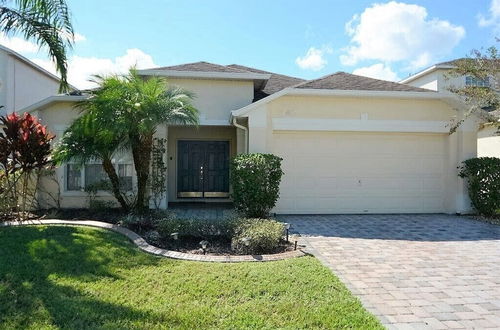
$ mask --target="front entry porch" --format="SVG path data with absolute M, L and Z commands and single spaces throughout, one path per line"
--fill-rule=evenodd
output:
M 239 145 L 244 143 L 237 140 L 237 128 L 232 126 L 206 126 L 197 127 L 183 126 L 172 126 L 167 128 L 168 149 L 167 147 L 168 169 L 167 186 L 169 207 L 177 203 L 226 203 L 230 202 L 229 196 L 230 192 L 229 177 L 229 163 L 231 158 L 241 151 Z

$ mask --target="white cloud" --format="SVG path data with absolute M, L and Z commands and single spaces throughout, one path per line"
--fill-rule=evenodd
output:
M 450 53 L 453 49 L 465 35 L 465 29 L 461 26 L 454 25 L 447 21 L 435 18 L 429 19 L 427 11 L 425 7 L 391 1 L 383 4 L 375 4 L 365 10 L 360 14 L 355 15 L 345 26 L 346 32 L 351 38 L 351 44 L 344 49 L 344 53 L 340 58 L 343 65 L 354 65 L 363 60 L 379 60 L 387 63 L 399 61 L 405 61 L 413 70 L 430 64 L 437 59 Z
M 396 73 L 388 66 L 387 66 L 382 63 L 378 63 L 370 66 L 358 68 L 353 71 L 353 74 L 358 75 L 379 79 L 391 81 L 398 81 L 400 80 Z
M 497 29 L 500 29 L 500 0 L 492 0 L 490 5 L 489 12 L 489 17 L 486 17 L 480 14 L 478 17 L 478 25 L 482 27 L 494 26 L 496 30 Z
M 320 49 L 314 47 L 310 47 L 305 55 L 305 56 L 296 58 L 295 62 L 301 69 L 308 70 L 318 71 L 324 68 L 328 62 L 325 58 L 324 59 L 325 54 L 330 54 L 333 52 L 331 47 L 325 46 Z
M 7 37 L 4 33 L 0 33 L 0 44 L 15 51 L 15 52 L 22 53 L 34 53 L 38 52 L 39 48 L 40 47 L 36 44 L 30 41 L 17 37 Z
M 124 55 L 113 58 L 115 59 L 105 58 L 73 56 L 68 60 L 68 79 L 70 83 L 81 89 L 92 88 L 97 86 L 93 83 L 88 81 L 92 75 L 118 74 L 127 72 L 130 67 L 135 65 L 139 69 L 155 67 L 157 66 L 150 55 L 143 52 L 141 49 L 128 49 Z M 42 59 L 32 59 L 32 61 L 53 73 L 56 72 L 54 64 L 50 60 Z
M 23 54 L 32 54 L 37 53 L 40 51 L 44 51 L 47 49 L 44 47 L 40 48 L 37 44 L 30 40 L 26 40 L 22 38 L 14 36 L 10 37 L 0 32 L 0 44 L 17 52 Z M 74 38 L 75 43 L 81 42 L 86 40 L 86 38 L 83 34 L 75 33 Z
M 88 39 L 83 35 L 78 33 L 74 33 L 74 39 L 75 43 L 85 41 Z

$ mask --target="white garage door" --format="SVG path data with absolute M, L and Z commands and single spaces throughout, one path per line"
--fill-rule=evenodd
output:
M 288 132 L 273 134 L 273 153 L 282 157 L 284 174 L 281 186 L 280 195 L 275 211 L 279 213 L 325 214 L 330 213 L 428 213 L 444 211 L 446 136 L 442 134 L 408 134 L 313 132 Z

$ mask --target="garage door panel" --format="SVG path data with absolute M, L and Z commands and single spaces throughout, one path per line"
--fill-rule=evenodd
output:
M 280 187 L 281 195 L 275 210 L 281 213 L 396 213 L 443 212 L 446 140 L 444 135 L 362 133 L 364 134 L 331 132 L 313 133 L 296 133 L 290 134 L 274 134 L 273 153 L 280 155 L 284 158 L 283 167 L 285 174 Z

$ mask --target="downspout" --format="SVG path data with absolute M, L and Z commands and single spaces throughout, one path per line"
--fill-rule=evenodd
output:
M 248 128 L 244 126 L 237 123 L 237 118 L 235 117 L 233 117 L 233 125 L 238 128 L 242 129 L 244 132 L 244 153 L 248 153 Z

